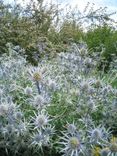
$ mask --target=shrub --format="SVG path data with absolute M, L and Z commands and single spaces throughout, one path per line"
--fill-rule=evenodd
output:
M 102 62 L 101 67 L 102 69 L 102 66 L 104 63 L 105 60 L 107 62 L 107 66 L 106 64 L 107 68 L 112 60 L 114 54 L 116 57 L 117 53 L 116 43 L 117 37 L 117 31 L 113 29 L 107 25 L 103 25 L 105 26 L 101 26 L 94 29 L 93 30 L 89 30 L 86 34 L 85 38 L 84 39 L 86 42 L 89 48 L 90 49 L 94 52 L 100 52 L 101 58 L 100 62 Z M 103 48 L 103 52 L 102 50 Z

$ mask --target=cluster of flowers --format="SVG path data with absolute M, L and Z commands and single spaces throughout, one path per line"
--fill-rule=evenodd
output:
M 20 56 L 16 49 L 18 49 L 21 47 L 16 47 L 12 50 L 11 44 L 8 44 L 9 51 L 9 55 L 3 55 L 0 59 L 1 64 L 0 65 L 0 149 L 4 152 L 0 154 L 5 155 L 6 152 L 9 155 L 17 155 L 19 151 L 20 152 L 22 153 L 22 148 L 25 152 L 24 156 L 26 153 L 32 153 L 32 148 L 34 148 L 34 153 L 41 149 L 41 153 L 43 151 L 42 146 L 46 147 L 50 146 L 50 141 L 54 132 L 54 128 L 50 123 L 52 119 L 50 117 L 46 111 L 45 113 L 45 109 L 41 107 L 44 104 L 48 103 L 47 100 L 46 96 L 47 96 L 43 87 L 40 83 L 38 87 L 37 86 L 40 79 L 42 75 L 39 75 L 37 71 L 35 72 L 34 70 L 33 75 L 29 75 L 28 68 L 26 64 L 26 59 Z M 54 82 L 52 82 L 49 88 L 53 87 Z M 27 117 L 26 110 L 30 115 L 30 111 L 31 113 L 32 114 Z M 34 82 L 36 85 L 36 87 L 33 87 Z M 35 81 L 31 81 L 29 78 L 33 79 Z M 31 109 L 29 108 L 30 104 L 33 104 L 31 105 Z M 42 91 L 43 93 L 39 92 Z M 27 109 L 26 107 L 27 104 Z
M 29 154 L 30 153 L 37 154 L 39 150 L 44 155 L 45 146 L 49 153 L 53 147 L 56 151 L 62 155 L 69 156 L 96 156 L 96 154 L 100 156 L 117 156 L 117 139 L 112 136 L 117 134 L 117 121 L 116 123 L 117 115 L 117 89 L 112 87 L 111 82 L 116 79 L 116 75 L 107 79 L 103 74 L 99 74 L 96 68 L 98 57 L 96 56 L 89 56 L 87 46 L 83 43 L 78 45 L 74 44 L 70 46 L 69 51 L 65 53 L 63 52 L 59 53 L 56 58 L 49 60 L 43 60 L 39 62 L 38 67 L 34 67 L 27 63 L 25 58 L 20 56 L 19 52 L 23 51 L 19 46 L 13 48 L 10 44 L 7 45 L 9 50 L 9 55 L 3 55 L 0 59 L 0 148 L 4 150 L 9 155 L 14 155 L 23 150 Z M 63 111 L 61 117 L 59 111 Z M 53 103 L 53 99 L 56 99 L 55 103 Z M 58 127 L 62 127 L 60 131 Z M 63 124 L 66 123 L 66 126 Z

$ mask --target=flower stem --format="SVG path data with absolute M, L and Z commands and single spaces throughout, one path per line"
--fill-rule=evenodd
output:
M 36 81 L 36 85 L 38 90 L 38 93 L 41 94 L 40 85 L 39 87 L 39 83 L 40 82 Z

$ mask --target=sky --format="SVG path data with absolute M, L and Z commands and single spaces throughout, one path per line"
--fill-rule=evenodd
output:
M 108 8 L 117 9 L 117 0 L 46 0 L 47 2 L 51 1 L 56 2 L 54 1 L 58 1 L 58 3 L 65 4 L 69 3 L 70 4 L 73 6 L 77 4 L 77 6 L 78 4 L 80 8 L 81 6 L 81 8 L 85 6 L 87 3 L 88 2 L 93 3 L 98 6 L 107 6 Z M 27 2 L 30 0 L 16 0 L 20 3 L 22 3 L 22 1 L 26 1 L 24 2 L 28 1 Z M 13 0 L 2 0 L 5 2 L 13 2 Z
M 93 3 L 98 6 L 106 6 L 113 9 L 117 9 L 117 0 L 46 0 L 47 2 L 51 1 L 56 2 L 54 1 L 58 1 L 58 3 L 65 4 L 69 3 L 70 4 L 73 6 L 77 4 L 77 6 L 78 4 L 80 8 L 81 6 L 81 8 L 85 6 L 87 3 L 88 2 Z M 22 1 L 27 1 L 27 2 L 30 0 L 16 0 L 20 3 L 22 3 Z M 13 0 L 2 0 L 5 2 L 13 2 Z
M 90 2 L 90 4 L 94 4 L 92 3 L 96 4 L 94 6 L 95 10 L 97 8 L 103 7 L 107 7 L 109 9 L 107 10 L 112 12 L 116 11 L 117 13 L 117 0 L 44 0 L 49 3 L 50 2 L 56 3 L 57 2 L 63 6 L 67 4 L 68 4 L 74 7 L 75 6 L 77 5 L 79 10 L 82 11 L 83 11 L 88 2 Z M 25 4 L 29 1 L 31 0 L 16 0 L 17 2 L 25 6 Z M 5 2 L 10 2 L 10 3 L 14 1 L 12 0 L 2 0 Z M 117 14 L 113 16 L 113 17 L 117 19 Z

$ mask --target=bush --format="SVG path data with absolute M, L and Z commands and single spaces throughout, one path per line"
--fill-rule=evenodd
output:
M 0 27 L 1 39 L 0 43 L 1 49 L 1 54 L 2 52 L 3 54 L 6 43 L 10 42 L 15 45 L 19 45 L 26 50 L 27 47 L 30 47 L 31 44 L 37 44 L 39 36 L 40 37 L 47 37 L 54 44 L 58 44 L 62 42 L 68 42 L 66 41 L 72 38 L 75 41 L 79 41 L 79 39 L 81 39 L 83 35 L 83 28 L 85 21 L 95 24 L 96 21 L 101 21 L 102 23 L 106 23 L 106 20 L 109 21 L 109 17 L 110 15 L 103 10 L 105 9 L 100 9 L 96 11 L 92 7 L 92 12 L 87 4 L 84 14 L 80 13 L 78 9 L 79 8 L 70 9 L 64 16 L 64 17 L 60 16 L 60 12 L 64 10 L 60 9 L 56 6 L 58 5 L 48 4 L 44 4 L 43 0 L 41 1 L 37 0 L 36 2 L 32 1 L 30 1 L 26 8 L 21 7 L 21 5 L 15 3 L 14 5 L 7 5 L 2 2 L 4 1 L 0 1 L 0 9 L 1 15 L 0 19 L 1 19 Z M 107 16 L 108 20 L 104 17 Z
M 5 52 L 7 52 L 6 44 L 11 42 L 14 45 L 19 45 L 23 48 L 25 49 L 25 54 L 28 55 L 29 60 L 33 59 L 33 57 L 32 57 L 37 50 L 38 52 L 38 42 L 40 42 L 40 38 L 43 37 L 43 38 L 46 37 L 47 39 L 47 35 L 55 16 L 56 12 L 55 6 L 51 5 L 52 6 L 47 6 L 43 4 L 43 1 L 37 1 L 36 5 L 35 2 L 31 1 L 31 3 L 24 8 L 17 4 L 10 6 L 12 5 L 5 5 L 1 0 L 0 2 L 0 9 L 1 15 L 0 20 L 1 18 L 0 29 L 0 52 L 1 54 Z M 41 54 L 36 54 L 39 55 Z
M 107 66 L 108 68 L 111 61 L 112 61 L 113 55 L 116 55 L 117 57 L 117 41 L 116 43 L 117 39 L 117 31 L 113 29 L 107 25 L 103 25 L 105 26 L 101 26 L 96 28 L 92 30 L 89 30 L 86 34 L 84 39 L 86 42 L 88 46 L 91 51 L 96 52 L 100 52 L 101 58 L 100 62 L 102 62 L 101 69 L 104 62 L 105 61 L 107 62 Z M 102 50 L 103 48 L 103 52 Z

